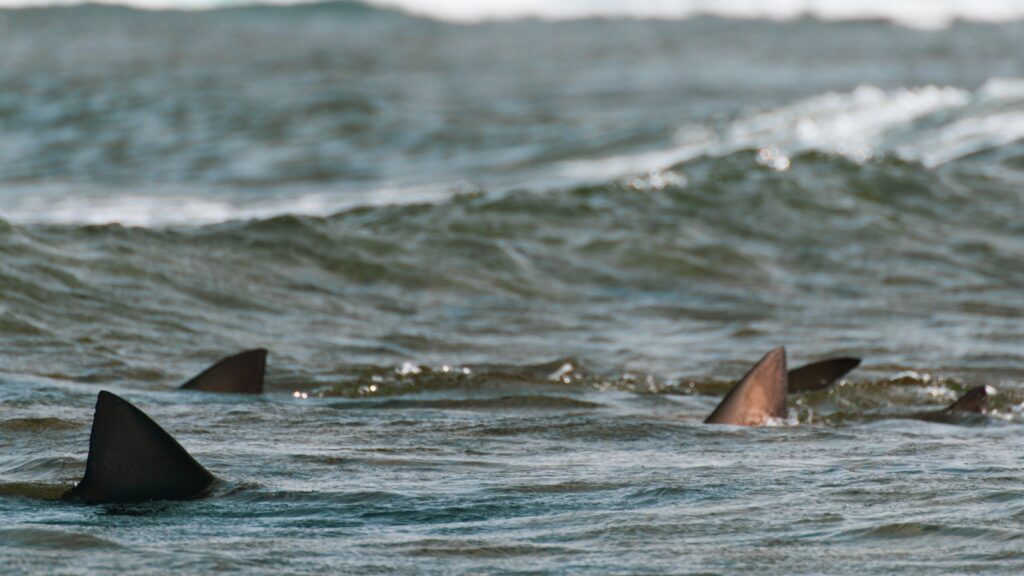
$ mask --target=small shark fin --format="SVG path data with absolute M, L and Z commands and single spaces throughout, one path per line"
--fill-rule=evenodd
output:
M 849 357 L 843 357 L 829 359 L 805 365 L 788 371 L 788 393 L 806 392 L 819 390 L 827 388 L 860 365 L 862 359 Z
M 263 383 L 266 363 L 267 349 L 252 349 L 222 359 L 184 384 L 179 388 L 211 392 L 247 394 L 258 394 L 263 392 Z
M 155 500 L 180 500 L 201 497 L 215 482 L 214 476 L 192 458 L 179 443 L 148 416 L 130 403 L 107 391 L 101 391 L 98 396 L 91 433 L 85 474 L 79 483 L 63 495 L 64 500 L 80 500 L 89 504 L 141 502 Z
M 786 399 L 787 389 L 786 356 L 785 348 L 780 346 L 767 353 L 730 391 L 707 419 L 704 423 L 743 425 L 764 425 L 772 418 L 784 418 L 787 413 Z
M 945 410 L 948 412 L 957 412 L 984 413 L 987 411 L 987 406 L 989 395 L 995 390 L 983 385 L 972 388 L 965 393 Z

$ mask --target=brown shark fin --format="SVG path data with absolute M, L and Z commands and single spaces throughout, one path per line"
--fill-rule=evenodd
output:
M 793 393 L 814 391 L 827 388 L 860 365 L 862 359 L 849 357 L 839 357 L 812 363 L 788 371 L 788 392 Z
M 180 444 L 147 415 L 130 403 L 107 391 L 101 391 L 98 396 L 91 433 L 85 473 L 80 482 L 62 496 L 67 500 L 79 500 L 89 504 L 141 502 L 155 500 L 181 500 L 203 496 L 215 482 L 214 476 L 192 458 Z
M 982 385 L 970 389 L 954 402 L 945 410 L 948 412 L 960 412 L 983 413 L 987 412 L 989 395 L 995 391 L 989 387 Z
M 267 350 L 263 349 L 252 349 L 222 359 L 184 384 L 179 388 L 184 389 L 223 393 L 254 394 L 262 393 L 266 362 Z
M 786 350 L 780 346 L 767 353 L 729 392 L 704 423 L 757 426 L 766 424 L 771 418 L 784 418 L 787 413 L 786 399 L 787 393 Z

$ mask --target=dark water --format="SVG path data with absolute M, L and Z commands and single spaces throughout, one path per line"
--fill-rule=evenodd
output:
M 878 21 L 618 20 L 452 24 L 349 4 L 180 13 L 94 7 L 0 11 L 0 518 L 2 572 L 483 573 L 1019 573 L 1024 567 L 1024 439 L 1024 24 L 956 24 L 941 30 L 913 30 Z M 148 412 L 225 483 L 213 499 L 136 507 L 82 507 L 51 500 L 83 473 L 94 395 L 102 388 L 118 392 Z M 841 386 L 793 400 L 788 425 L 752 430 L 700 425 L 734 378 L 777 343 L 789 346 L 791 365 L 838 354 L 863 356 L 865 364 Z M 254 345 L 271 349 L 266 395 L 253 399 L 167 391 L 222 355 Z M 890 418 L 943 405 L 978 383 L 997 387 L 994 416 L 949 425 Z

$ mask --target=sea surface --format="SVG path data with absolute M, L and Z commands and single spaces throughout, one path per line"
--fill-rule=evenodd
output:
M 1024 572 L 1024 28 L 1018 4 L 874 2 L 862 13 L 822 0 L 803 10 L 781 1 L 711 4 L 643 2 L 632 12 L 574 2 L 472 10 L 467 3 L 348 3 L 155 10 L 156 5 L 0 8 L 0 573 L 481 574 L 943 574 Z M 113 390 L 151 415 L 224 483 L 210 499 L 131 506 L 83 506 L 56 499 L 83 474 L 96 393 Z M 834 388 L 793 398 L 783 425 L 751 429 L 701 424 L 729 388 L 763 353 L 786 344 L 791 366 L 839 354 L 863 357 L 863 365 Z M 219 357 L 253 346 L 270 349 L 266 394 L 251 398 L 172 390 Z M 994 386 L 993 414 L 946 425 L 906 419 L 908 414 L 942 407 L 976 384 Z

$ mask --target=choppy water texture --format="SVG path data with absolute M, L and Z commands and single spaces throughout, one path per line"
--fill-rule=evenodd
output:
M 448 23 L 352 4 L 176 13 L 93 7 L 0 11 L 0 518 L 0 572 L 482 573 L 1020 573 L 1024 567 L 1024 263 L 1024 24 L 964 23 L 924 31 L 879 21 L 603 20 Z M 82 474 L 95 393 L 103 387 L 125 396 L 155 418 L 226 484 L 209 500 L 133 507 L 83 507 L 52 500 Z M 864 366 L 833 390 L 793 399 L 787 425 L 760 429 L 703 426 L 700 422 L 751 362 L 780 342 L 789 346 L 791 365 L 839 354 L 865 357 Z M 222 355 L 256 345 L 271 349 L 266 395 L 254 399 L 169 391 Z M 996 386 L 995 415 L 950 426 L 895 418 L 942 405 L 978 383 Z

